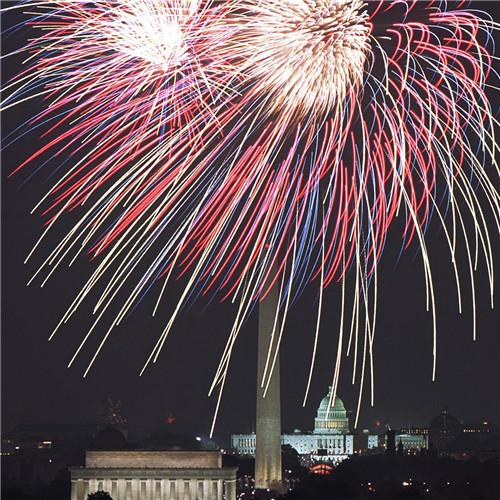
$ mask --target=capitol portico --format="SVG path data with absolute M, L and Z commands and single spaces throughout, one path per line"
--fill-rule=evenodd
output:
M 299 455 L 308 456 L 314 461 L 322 461 L 337 463 L 352 455 L 354 450 L 354 438 L 349 429 L 349 421 L 343 401 L 337 396 L 330 406 L 331 392 L 331 387 L 329 392 L 320 403 L 314 423 L 314 429 L 312 433 L 305 433 L 298 431 L 288 434 L 283 434 L 281 438 L 282 445 L 289 445 L 295 449 Z M 255 434 L 237 434 L 231 436 L 232 447 L 241 455 L 255 456 Z

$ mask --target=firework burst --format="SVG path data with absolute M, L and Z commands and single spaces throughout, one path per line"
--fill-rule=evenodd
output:
M 485 166 L 496 163 L 495 121 L 487 92 L 493 60 L 491 34 L 496 25 L 484 14 L 465 8 L 461 3 L 340 0 L 311 0 L 222 2 L 175 0 L 92 1 L 30 2 L 41 11 L 28 24 L 44 29 L 28 46 L 32 66 L 13 81 L 7 107 L 42 94 L 51 104 L 31 123 L 48 127 L 45 136 L 56 135 L 16 169 L 23 169 L 48 150 L 57 158 L 67 155 L 72 161 L 39 204 L 49 221 L 36 249 L 47 233 L 71 209 L 81 216 L 34 274 L 43 283 L 64 262 L 72 262 L 86 250 L 96 261 L 95 270 L 66 312 L 52 336 L 91 294 L 99 291 L 94 310 L 96 319 L 70 362 L 70 366 L 107 311 L 114 310 L 110 324 L 88 366 L 86 375 L 112 331 L 152 286 L 158 286 L 157 312 L 172 274 L 185 278 L 186 286 L 144 367 L 157 360 L 178 313 L 198 294 L 208 294 L 239 303 L 234 324 L 210 391 L 219 387 L 219 402 L 237 335 L 255 305 L 274 285 L 281 290 L 274 331 L 277 348 L 269 352 L 262 385 L 268 386 L 291 302 L 311 280 L 319 284 L 319 303 L 312 358 L 305 398 L 310 386 L 321 319 L 324 288 L 333 282 L 341 282 L 342 296 L 338 353 L 334 368 L 332 402 L 336 392 L 343 351 L 354 357 L 353 382 L 359 382 L 358 416 L 367 368 L 370 376 L 373 403 L 373 343 L 375 337 L 378 265 L 389 230 L 398 216 L 404 220 L 402 240 L 405 249 L 415 240 L 422 252 L 428 308 L 432 313 L 436 339 L 436 314 L 431 263 L 426 249 L 425 230 L 433 213 L 442 223 L 456 278 L 458 305 L 461 311 L 461 282 L 455 257 L 459 233 L 464 235 L 473 301 L 475 339 L 475 273 L 480 253 L 484 254 L 493 302 L 493 258 L 485 210 L 492 211 L 496 232 L 499 226 L 499 201 L 495 183 Z M 346 280 L 351 273 L 355 290 L 350 306 L 346 297 Z M 486 205 L 480 203 L 476 187 L 485 194 Z M 124 289 L 129 297 L 120 303 Z M 435 339 L 433 377 L 436 369 Z
M 239 27 L 237 34 L 241 36 L 241 42 L 237 49 L 243 56 L 242 71 L 255 83 L 252 92 L 268 95 L 270 107 L 276 112 L 284 114 L 297 113 L 296 121 L 306 119 L 308 115 L 323 117 L 327 113 L 342 107 L 347 97 L 358 90 L 363 81 L 366 60 L 370 49 L 369 36 L 371 29 L 365 4 L 360 0 L 322 1 L 294 1 L 282 2 L 272 0 L 265 2 L 240 2 L 240 8 L 246 13 L 235 18 L 234 25 Z

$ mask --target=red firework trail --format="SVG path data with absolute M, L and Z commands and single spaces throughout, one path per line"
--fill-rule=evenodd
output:
M 492 211 L 496 233 L 500 225 L 494 113 L 490 99 L 494 88 L 492 32 L 498 27 L 486 14 L 467 7 L 466 3 L 341 0 L 242 0 L 231 2 L 204 0 L 60 0 L 24 2 L 14 8 L 37 10 L 25 24 L 39 33 L 25 48 L 29 65 L 6 89 L 10 91 L 4 109 L 42 95 L 47 105 L 27 126 L 43 126 L 43 146 L 14 171 L 36 164 L 46 153 L 63 162 L 56 182 L 37 205 L 47 219 L 46 229 L 28 257 L 69 211 L 76 211 L 78 219 L 34 274 L 45 282 L 58 266 L 88 252 L 96 267 L 52 335 L 91 293 L 98 296 L 94 311 L 96 319 L 70 362 L 70 366 L 107 310 L 114 310 L 112 320 L 87 368 L 86 375 L 113 329 L 153 285 L 159 283 L 155 314 L 173 272 L 187 283 L 145 366 L 157 359 L 178 313 L 199 293 L 239 302 L 234 324 L 210 391 L 224 386 L 234 343 L 254 304 L 274 285 L 281 289 L 274 334 L 280 343 L 290 304 L 310 281 L 317 283 L 320 291 L 314 346 L 305 399 L 309 390 L 321 320 L 323 289 L 333 282 L 342 282 L 342 299 L 338 354 L 333 374 L 334 400 L 343 349 L 354 353 L 353 383 L 359 377 L 359 410 L 366 367 L 369 367 L 373 401 L 373 347 L 376 320 L 377 268 L 389 230 L 398 216 L 403 220 L 402 242 L 405 249 L 415 240 L 422 250 L 428 309 L 432 311 L 434 328 L 433 377 L 436 369 L 436 317 L 432 269 L 425 242 L 425 230 L 432 215 L 442 223 L 456 279 L 458 307 L 462 310 L 461 283 L 455 256 L 460 233 L 464 236 L 472 295 L 475 339 L 475 270 L 481 252 L 486 263 L 493 303 L 493 258 L 486 211 Z M 349 323 L 346 319 L 345 283 L 349 269 L 353 269 L 354 293 Z M 263 384 L 268 385 L 278 351 L 269 353 Z M 129 297 L 123 302 L 118 299 L 125 289 Z M 485 168 L 492 163 L 495 177 Z

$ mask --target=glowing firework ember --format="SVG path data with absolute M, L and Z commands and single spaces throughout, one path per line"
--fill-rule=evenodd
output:
M 224 386 L 234 343 L 253 306 L 275 285 L 281 290 L 273 335 L 281 341 L 290 304 L 309 281 L 318 283 L 320 292 L 316 332 L 306 397 L 312 376 L 325 286 L 340 281 L 342 290 L 338 354 L 333 377 L 334 400 L 343 350 L 354 356 L 353 381 L 360 379 L 359 411 L 365 372 L 369 367 L 373 401 L 373 347 L 376 319 L 377 267 L 389 229 L 398 215 L 404 220 L 403 247 L 415 240 L 422 250 L 428 309 L 432 310 L 435 340 L 436 324 L 432 271 L 423 234 L 433 213 L 442 223 L 455 273 L 459 311 L 462 285 L 455 257 L 460 232 L 464 235 L 473 301 L 475 338 L 475 288 L 473 275 L 481 252 L 486 263 L 493 302 L 493 258 L 485 211 L 492 211 L 496 232 L 499 226 L 499 198 L 486 167 L 496 162 L 495 122 L 486 92 L 493 59 L 491 33 L 496 26 L 485 14 L 465 8 L 462 3 L 341 0 L 244 0 L 233 2 L 170 0 L 62 0 L 25 3 L 41 12 L 28 23 L 42 29 L 40 36 L 28 45 L 32 65 L 13 82 L 6 107 L 43 94 L 51 105 L 31 122 L 48 129 L 43 138 L 55 136 L 15 170 L 24 168 L 48 152 L 62 160 L 59 179 L 36 207 L 43 207 L 49 223 L 38 243 L 71 209 L 80 217 L 34 274 L 44 284 L 55 269 L 86 251 L 96 260 L 95 270 L 55 329 L 66 323 L 91 292 L 99 291 L 94 310 L 96 319 L 70 362 L 70 366 L 106 313 L 113 317 L 86 371 L 90 369 L 112 331 L 153 286 L 158 286 L 157 311 L 171 276 L 181 276 L 187 283 L 145 366 L 156 361 L 177 315 L 199 293 L 239 302 L 236 318 L 211 389 Z M 345 285 L 351 267 L 355 290 L 348 318 Z M 276 359 L 276 352 L 269 352 L 263 383 L 268 384 Z M 487 206 L 483 207 L 474 187 L 481 191 Z M 128 299 L 118 301 L 126 290 Z

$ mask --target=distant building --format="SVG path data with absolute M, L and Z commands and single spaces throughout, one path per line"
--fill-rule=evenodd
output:
M 401 443 L 406 453 L 414 453 L 428 446 L 427 441 L 427 437 L 424 435 L 416 434 L 396 433 L 395 438 L 396 444 L 398 445 Z
M 2 433 L 2 447 L 5 451 L 7 445 L 12 444 L 14 449 L 22 449 L 47 447 L 48 442 L 52 443 L 80 439 L 90 439 L 98 431 L 99 426 L 95 424 L 21 424 L 15 426 L 11 429 Z
M 469 435 L 478 437 L 481 441 L 489 438 L 493 432 L 492 427 L 488 421 L 484 421 L 479 424 L 464 424 L 462 430 L 465 435 Z
M 452 442 L 462 433 L 463 428 L 459 420 L 449 413 L 448 409 L 444 407 L 440 414 L 432 420 L 429 425 L 429 443 L 432 443 L 435 448 L 438 452 L 444 453 Z
M 209 451 L 167 451 L 124 450 L 120 451 L 86 451 L 85 466 L 71 468 L 71 500 L 86 500 L 89 494 L 98 491 L 107 491 L 114 500 L 136 500 L 158 498 L 173 500 L 195 499 L 200 500 L 236 500 L 236 467 L 222 467 L 222 453 Z
M 24 489 L 29 487 L 33 490 L 41 484 L 47 484 L 54 480 L 60 471 L 64 469 L 70 464 L 80 464 L 84 462 L 84 450 L 88 442 L 97 430 L 97 425 L 45 424 L 25 424 L 16 426 L 2 433 L 2 486 L 20 488 Z
M 421 427 L 407 426 L 409 427 L 404 427 L 400 428 L 399 433 L 403 434 L 417 435 L 428 436 L 429 432 L 429 429 L 425 427 Z
M 379 438 L 381 437 L 378 435 L 368 435 L 367 438 L 367 449 L 370 450 L 378 448 L 383 446 L 383 440 Z
M 344 404 L 340 398 L 336 397 L 330 409 L 328 410 L 331 394 L 331 387 L 328 394 L 323 398 L 318 408 L 317 415 L 315 419 L 313 432 L 305 433 L 297 430 L 290 434 L 283 434 L 281 440 L 282 444 L 290 445 L 303 457 L 307 456 L 312 462 L 321 462 L 338 463 L 354 453 L 354 437 L 349 430 L 349 421 Z M 255 434 L 236 434 L 231 436 L 232 447 L 241 455 L 255 456 Z M 378 436 L 369 436 L 371 447 L 376 441 L 378 447 Z
M 357 454 L 361 454 L 373 452 L 373 451 L 383 447 L 386 441 L 378 435 L 370 434 L 369 430 L 364 430 L 360 433 L 354 434 L 354 452 Z

